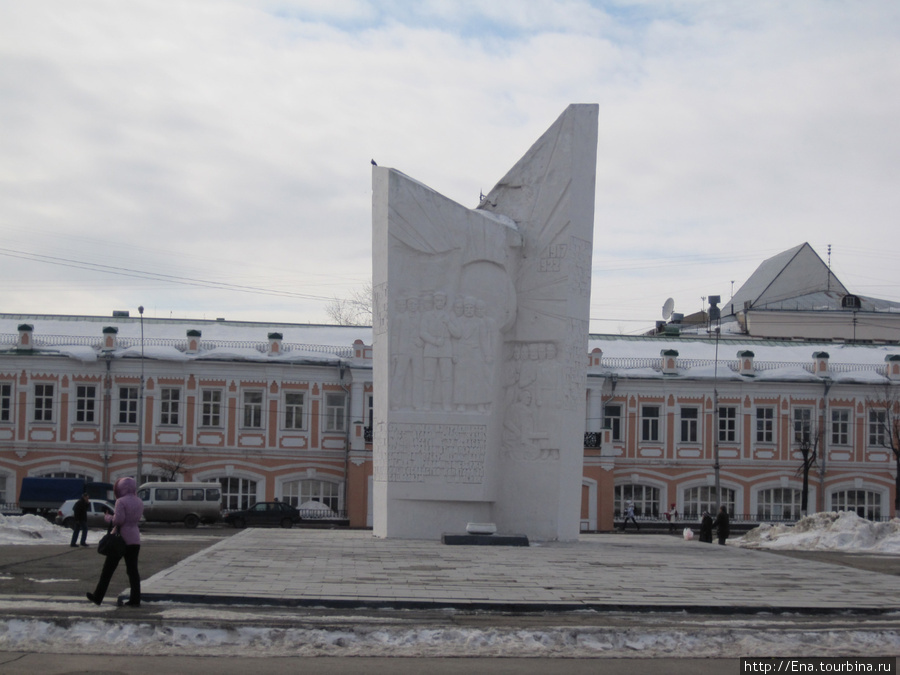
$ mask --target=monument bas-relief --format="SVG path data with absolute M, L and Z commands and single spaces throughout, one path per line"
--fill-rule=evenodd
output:
M 541 539 L 577 538 L 581 489 L 581 468 L 597 134 L 597 106 L 572 105 L 474 210 L 464 207 L 393 169 L 373 167 L 373 247 L 375 408 L 373 498 L 375 535 L 384 537 L 439 538 L 443 532 L 464 530 L 467 521 L 496 522 L 500 531 L 513 531 Z

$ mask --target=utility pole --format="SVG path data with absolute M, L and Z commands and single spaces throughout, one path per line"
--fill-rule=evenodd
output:
M 829 414 L 830 410 L 829 403 L 829 392 L 834 382 L 829 376 L 823 378 L 824 391 L 823 396 L 824 407 L 822 414 L 820 450 L 819 451 L 819 482 L 821 511 L 827 510 L 825 489 L 826 485 L 826 467 L 828 447 L 828 434 Z
M 138 410 L 138 440 L 136 481 L 139 488 L 142 481 L 143 430 L 144 418 L 144 384 L 145 380 L 144 371 L 144 334 L 143 319 L 144 307 L 140 305 L 138 309 L 140 316 L 141 342 L 140 373 L 139 403 Z
M 718 356 L 720 329 L 720 310 L 717 306 L 720 301 L 720 295 L 710 295 L 708 317 L 711 325 L 712 320 L 716 322 L 715 331 L 714 393 L 713 438 L 714 462 L 714 476 L 716 505 L 714 510 L 718 513 L 721 503 L 719 447 L 719 406 L 717 386 Z
M 103 418 L 104 422 L 103 429 L 103 443 L 104 447 L 103 454 L 104 465 L 103 474 L 103 481 L 108 483 L 110 478 L 109 471 L 111 427 L 111 417 L 112 413 L 111 394 L 112 387 L 111 368 L 112 354 L 108 353 L 104 356 L 106 367 L 106 374 L 104 378 L 104 389 Z

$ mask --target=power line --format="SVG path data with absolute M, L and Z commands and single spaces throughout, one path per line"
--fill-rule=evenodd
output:
M 284 297 L 316 300 L 331 301 L 331 297 L 277 290 L 266 288 L 211 281 L 195 278 L 164 274 L 122 267 L 113 266 L 33 253 L 11 249 L 0 248 L 0 255 L 15 258 L 59 266 L 152 281 L 220 290 Z

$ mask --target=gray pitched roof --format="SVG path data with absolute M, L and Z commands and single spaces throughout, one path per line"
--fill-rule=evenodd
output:
M 740 288 L 725 308 L 724 314 L 733 314 L 744 309 L 745 303 L 750 302 L 750 307 L 761 309 L 768 306 L 779 307 L 784 301 L 817 294 L 826 294 L 831 297 L 839 298 L 849 292 L 808 243 L 804 243 L 763 261 L 753 274 Z

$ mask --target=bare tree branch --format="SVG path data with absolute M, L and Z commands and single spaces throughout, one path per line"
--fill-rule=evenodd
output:
M 373 291 L 371 283 L 367 283 L 362 287 L 353 291 L 348 298 L 333 298 L 326 307 L 325 312 L 333 322 L 339 325 L 348 325 L 371 326 L 373 321 Z
M 183 474 L 189 469 L 188 456 L 185 450 L 181 449 L 177 455 L 173 454 L 166 457 L 161 460 L 156 464 L 154 472 L 161 480 L 168 481 L 175 481 L 179 475 Z

